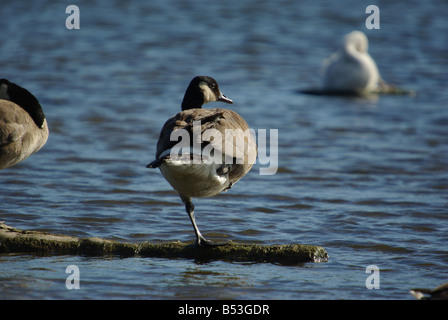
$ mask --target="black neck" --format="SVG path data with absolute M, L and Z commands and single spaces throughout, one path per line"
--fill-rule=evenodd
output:
M 1 79 L 0 83 L 4 83 L 8 86 L 7 92 L 10 101 L 18 105 L 26 111 L 31 117 L 37 126 L 41 128 L 45 120 L 45 116 L 38 100 L 27 90 L 5 79 Z
M 201 88 L 200 88 L 195 84 L 190 84 L 188 88 L 187 89 L 182 102 L 182 108 L 183 112 L 185 110 L 197 108 L 201 108 L 204 103 L 204 95 Z

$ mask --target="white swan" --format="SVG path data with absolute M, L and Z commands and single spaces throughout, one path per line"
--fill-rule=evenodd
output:
M 381 77 L 375 62 L 367 51 L 368 47 L 368 40 L 365 34 L 359 31 L 353 31 L 345 36 L 342 46 L 338 52 L 334 53 L 328 58 L 324 60 L 323 69 L 323 89 L 328 92 L 335 93 L 360 94 L 364 94 L 372 92 L 379 91 L 385 84 Z

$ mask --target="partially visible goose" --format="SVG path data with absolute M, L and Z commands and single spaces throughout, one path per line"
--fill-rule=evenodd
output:
M 257 150 L 255 140 L 249 132 L 249 128 L 245 120 L 236 113 L 230 110 L 218 108 L 212 109 L 202 109 L 202 105 L 214 101 L 221 101 L 232 105 L 233 101 L 222 94 L 215 79 L 205 76 L 197 76 L 190 83 L 186 91 L 182 104 L 182 111 L 166 121 L 161 131 L 157 145 L 156 160 L 147 165 L 148 168 L 159 168 L 166 179 L 178 193 L 185 206 L 195 232 L 197 245 L 214 244 L 202 236 L 196 224 L 192 197 L 210 197 L 229 189 L 239 180 L 248 173 L 255 161 Z M 178 143 L 178 139 L 170 140 L 171 133 L 180 133 L 183 128 L 189 137 L 186 145 L 187 153 L 180 157 L 173 147 Z M 225 133 L 229 128 L 235 134 L 236 140 L 226 141 Z M 200 121 L 199 125 L 194 125 L 194 121 Z M 207 153 L 213 158 L 206 158 Z M 245 143 L 242 149 L 240 143 Z M 196 144 L 200 148 L 193 148 Z M 211 148 L 215 152 L 210 152 Z
M 420 300 L 448 300 L 448 283 L 445 283 L 433 289 L 414 289 L 410 290 L 410 293 L 416 298 Z
M 359 31 L 353 31 L 345 36 L 342 46 L 338 52 L 334 53 L 324 61 L 323 70 L 323 88 L 326 92 L 333 93 L 364 94 L 377 91 L 386 85 L 381 77 L 375 62 L 367 51 L 368 47 L 368 40 L 365 34 Z
M 11 166 L 25 159 L 43 147 L 48 138 L 49 132 L 46 119 L 42 109 L 37 99 L 27 90 L 5 79 L 0 79 L 0 170 Z

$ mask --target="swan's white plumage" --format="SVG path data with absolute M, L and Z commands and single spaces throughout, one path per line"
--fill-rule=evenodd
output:
M 324 61 L 323 66 L 323 89 L 327 91 L 336 92 L 340 91 L 345 92 L 364 93 L 373 92 L 379 89 L 383 81 L 381 77 L 376 64 L 368 52 L 368 40 L 365 34 L 359 31 L 353 31 L 345 36 L 344 40 L 340 49 Z

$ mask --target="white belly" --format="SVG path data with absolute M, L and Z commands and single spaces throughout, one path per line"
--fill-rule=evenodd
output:
M 230 182 L 227 175 L 217 175 L 217 169 L 222 165 L 213 163 L 208 164 L 203 162 L 199 163 L 193 163 L 189 159 L 185 161 L 168 159 L 160 167 L 161 172 L 172 187 L 182 195 L 188 197 L 211 197 L 229 188 L 230 186 Z

